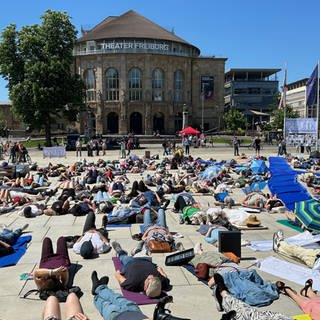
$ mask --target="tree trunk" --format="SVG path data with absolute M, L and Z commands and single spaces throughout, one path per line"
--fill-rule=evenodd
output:
M 45 129 L 46 145 L 47 147 L 51 147 L 51 120 L 49 115 L 48 115 L 45 125 Z

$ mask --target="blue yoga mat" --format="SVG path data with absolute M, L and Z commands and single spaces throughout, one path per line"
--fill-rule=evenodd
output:
M 131 224 L 107 224 L 107 228 L 116 228 L 127 227 L 131 227 Z
M 0 267 L 5 267 L 9 266 L 16 265 L 21 258 L 25 253 L 27 248 L 27 243 L 31 241 L 32 237 L 33 236 L 27 235 L 29 236 L 20 236 L 17 241 L 15 245 L 13 247 L 15 251 L 13 254 L 5 256 L 0 258 Z

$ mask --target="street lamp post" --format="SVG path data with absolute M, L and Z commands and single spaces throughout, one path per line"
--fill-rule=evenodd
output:
M 204 130 L 204 95 L 205 83 L 202 83 L 201 96 L 202 111 L 201 114 L 201 129 Z

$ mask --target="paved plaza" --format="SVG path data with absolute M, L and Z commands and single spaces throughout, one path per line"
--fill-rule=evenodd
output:
M 21 319 L 28 320 L 40 319 L 44 301 L 20 298 L 26 291 L 37 288 L 33 280 L 25 281 L 19 280 L 19 274 L 26 272 L 32 272 L 40 261 L 41 244 L 44 237 L 51 237 L 54 243 L 59 236 L 81 234 L 85 217 L 76 217 L 70 215 L 48 217 L 44 215 L 33 219 L 26 219 L 13 212 L 0 216 L 0 223 L 14 229 L 20 227 L 26 223 L 30 224 L 28 230 L 32 236 L 32 240 L 25 255 L 21 259 L 17 265 L 0 269 L 0 320 L 7 320 Z M 181 267 L 168 267 L 164 267 L 173 285 L 173 289 L 170 293 L 174 298 L 174 304 L 167 305 L 174 315 L 195 320 L 220 319 L 222 315 L 216 310 L 215 302 L 210 289 L 199 281 L 190 273 Z M 115 272 L 111 258 L 115 255 L 114 250 L 106 254 L 101 254 L 98 259 L 84 260 L 69 249 L 71 262 L 78 265 L 78 270 L 74 279 L 74 285 L 80 286 L 84 293 L 81 302 L 88 317 L 92 320 L 101 319 L 92 302 L 90 274 L 93 270 L 97 270 L 99 276 L 106 275 L 110 276 L 109 287 L 120 292 L 118 283 L 113 276 Z M 171 231 L 179 232 L 184 236 L 181 240 L 185 248 L 192 248 L 196 242 L 202 241 L 205 250 L 217 250 L 215 247 L 205 242 L 202 236 L 196 231 L 197 226 L 183 225 L 178 224 L 178 215 L 172 212 L 173 201 L 171 202 L 167 211 L 167 222 Z M 270 214 L 266 212 L 259 213 L 259 218 L 264 226 L 268 226 L 268 230 L 251 230 L 242 232 L 242 239 L 251 240 L 263 240 L 272 239 L 272 235 L 280 226 L 275 220 L 282 218 L 282 214 Z M 140 232 L 139 225 L 133 225 L 129 228 L 116 228 L 108 229 L 111 241 L 116 240 L 126 249 L 131 250 L 137 243 L 131 239 L 131 235 Z M 221 146 L 210 148 L 191 149 L 191 155 L 205 159 L 213 158 L 219 160 L 233 158 L 233 148 Z M 295 315 L 303 313 L 288 297 L 281 295 L 279 299 L 263 309 L 281 312 L 288 315 Z M 77 160 L 74 152 L 67 152 L 67 159 L 43 159 L 41 151 L 37 150 L 30 150 L 30 155 L 40 166 L 47 165 L 49 161 L 56 163 L 71 164 Z M 255 258 L 261 258 L 269 256 L 278 256 L 273 252 L 255 252 L 248 248 L 242 247 L 242 265 L 249 266 Z M 162 150 L 160 144 L 145 146 L 147 148 L 131 151 L 136 155 L 143 156 L 146 150 L 150 150 L 151 154 L 159 153 L 161 160 Z M 277 145 L 265 147 L 261 154 L 267 156 L 276 155 Z M 214 200 L 212 196 L 195 196 L 203 205 L 212 204 Z M 165 254 L 155 254 L 151 257 L 155 263 L 164 266 Z M 109 151 L 103 159 L 108 160 L 119 159 L 119 150 Z M 142 311 L 152 319 L 154 305 L 141 306 Z M 264 279 L 274 281 L 278 279 L 269 274 L 258 271 Z M 131 182 L 140 178 L 140 174 L 126 174 Z M 296 234 L 295 230 L 284 227 L 285 235 L 290 236 Z M 252 156 L 254 154 L 246 148 L 240 148 L 240 151 Z M 298 291 L 302 287 L 294 283 L 286 282 Z M 234 191 L 234 197 L 240 199 L 240 191 Z M 97 215 L 97 226 L 101 223 L 102 215 Z M 171 199 L 171 195 L 167 195 L 167 199 Z M 87 158 L 85 152 L 82 157 Z M 93 161 L 99 158 L 94 156 Z

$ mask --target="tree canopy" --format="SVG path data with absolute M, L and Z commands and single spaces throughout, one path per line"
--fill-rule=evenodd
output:
M 24 26 L 19 32 L 13 23 L 3 30 L 0 45 L 0 73 L 8 82 L 9 96 L 12 102 L 14 110 L 26 124 L 38 129 L 45 128 L 47 143 L 50 146 L 51 130 L 51 124 L 63 117 L 71 121 L 76 121 L 76 115 L 83 109 L 84 93 L 84 84 L 80 77 L 73 72 L 74 58 L 72 53 L 76 38 L 76 30 L 67 13 L 48 10 L 41 18 L 41 25 Z
M 243 129 L 245 126 L 245 120 L 244 116 L 241 112 L 234 108 L 231 108 L 224 116 L 223 118 L 227 129 L 233 132 L 237 131 L 239 129 Z
M 273 118 L 271 122 L 271 125 L 274 130 L 283 129 L 284 117 L 284 108 L 280 108 L 282 109 L 278 109 L 273 112 Z M 299 113 L 298 112 L 293 110 L 293 109 L 291 106 L 287 105 L 286 108 L 286 118 L 297 118 L 299 117 Z

